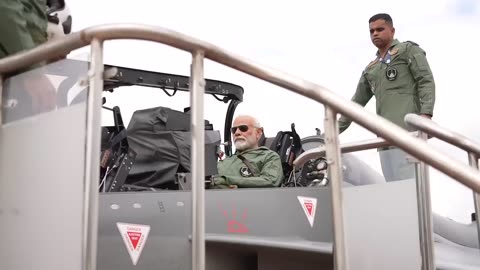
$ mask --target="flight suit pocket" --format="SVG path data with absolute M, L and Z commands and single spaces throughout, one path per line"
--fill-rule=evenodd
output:
M 378 72 L 378 67 L 374 67 L 366 71 L 364 71 L 363 75 L 362 75 L 370 88 L 370 91 L 374 94 L 376 93 L 378 82 L 378 77 L 374 76 L 375 72 Z
M 417 65 L 419 70 L 422 71 L 428 71 L 429 68 L 428 65 L 426 58 L 424 54 L 418 53 L 413 56 L 415 61 Z
M 404 94 L 413 94 L 413 86 L 412 88 L 413 83 L 407 61 L 399 61 L 386 67 L 385 71 L 385 75 L 384 86 L 387 93 Z

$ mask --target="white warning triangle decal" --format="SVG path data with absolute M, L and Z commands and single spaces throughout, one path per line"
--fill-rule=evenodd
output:
M 146 225 L 135 224 L 119 223 L 118 221 L 117 226 L 125 244 L 128 251 L 130 255 L 133 265 L 136 265 L 138 261 L 146 242 L 150 230 L 150 226 Z
M 297 196 L 297 197 L 304 212 L 309 222 L 311 227 L 313 227 L 315 216 L 316 211 L 317 199 L 315 198 L 309 197 Z

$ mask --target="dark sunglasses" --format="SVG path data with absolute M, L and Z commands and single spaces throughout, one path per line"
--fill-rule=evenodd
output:
M 236 132 L 238 128 L 241 132 L 245 132 L 249 130 L 249 126 L 247 125 L 238 125 L 240 126 L 236 126 L 231 128 L 231 132 L 232 134 L 236 133 Z

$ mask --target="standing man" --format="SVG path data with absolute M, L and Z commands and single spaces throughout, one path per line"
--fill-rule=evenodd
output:
M 252 116 L 245 115 L 239 116 L 234 120 L 231 130 L 233 137 L 236 153 L 230 157 L 228 157 L 224 160 L 220 160 L 217 166 L 218 170 L 219 176 L 214 179 L 214 187 L 223 188 L 248 188 L 277 187 L 281 185 L 283 178 L 283 170 L 279 155 L 275 152 L 266 147 L 259 147 L 259 141 L 263 133 L 263 129 L 258 121 Z
M 394 38 L 395 30 L 392 19 L 388 14 L 381 13 L 372 16 L 369 20 L 370 37 L 373 43 L 378 49 L 375 59 L 369 63 L 363 72 L 352 100 L 360 105 L 365 106 L 371 98 L 375 96 L 377 114 L 407 130 L 412 131 L 404 122 L 405 115 L 409 113 L 415 113 L 430 119 L 433 114 L 435 98 L 435 86 L 434 79 L 427 60 L 425 51 L 420 48 L 418 44 L 410 41 L 400 42 Z M 414 166 L 406 160 L 406 153 L 398 149 L 380 149 L 380 157 L 382 168 L 386 181 L 393 181 L 414 178 Z M 339 120 L 339 132 L 341 133 L 349 127 L 352 121 L 342 116 Z
M 0 0 L 0 59 L 18 53 L 32 49 L 46 42 L 47 42 L 47 0 Z M 15 86 L 6 80 L 10 77 L 28 70 L 38 68 L 46 63 L 37 63 L 31 67 L 21 70 L 14 74 L 2 74 L 6 89 L 4 92 L 5 99 L 13 98 L 19 100 L 21 104 L 17 110 L 19 115 L 28 115 L 50 111 L 55 108 L 56 94 L 55 89 L 48 78 L 39 70 L 14 79 L 16 81 Z M 1 108 L 4 109 L 9 106 L 2 104 Z M 7 91 L 11 90 L 15 92 Z
M 31 49 L 47 41 L 47 0 L 2 0 L 0 3 L 0 59 L 18 52 Z

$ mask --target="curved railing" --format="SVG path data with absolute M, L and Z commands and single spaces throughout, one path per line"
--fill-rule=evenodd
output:
M 57 40 L 49 42 L 29 51 L 0 60 L 0 74 L 15 71 L 41 61 L 64 55 L 75 49 L 92 44 L 92 69 L 90 73 L 90 80 L 88 124 L 89 129 L 87 143 L 89 153 L 98 153 L 100 144 L 99 135 L 100 124 L 98 115 L 101 105 L 101 97 L 102 53 L 102 42 L 107 40 L 122 39 L 134 39 L 158 42 L 192 53 L 192 116 L 191 120 L 193 141 L 192 150 L 192 171 L 193 175 L 192 202 L 193 227 L 192 264 L 194 269 L 205 269 L 204 232 L 204 185 L 197 185 L 204 176 L 203 165 L 203 95 L 204 91 L 203 70 L 203 61 L 204 57 L 289 90 L 324 104 L 325 108 L 325 136 L 327 160 L 330 164 L 334 234 L 335 269 L 347 269 L 343 230 L 341 187 L 340 179 L 342 179 L 340 153 L 338 145 L 338 132 L 337 113 L 341 114 L 414 156 L 476 191 L 480 193 L 480 172 L 473 169 L 439 152 L 423 141 L 408 135 L 406 131 L 385 119 L 367 111 L 361 106 L 343 98 L 326 88 L 261 65 L 226 51 L 213 45 L 177 32 L 158 27 L 132 24 L 115 24 L 91 27 Z M 92 158 L 89 167 L 90 194 L 86 196 L 92 200 L 86 203 L 89 212 L 87 222 L 90 228 L 96 228 L 97 203 L 98 197 L 95 184 L 98 178 L 96 167 L 98 159 Z M 96 234 L 89 231 L 87 242 L 87 269 L 94 269 L 96 249 Z
M 478 161 L 480 157 L 480 144 L 477 143 L 459 133 L 447 129 L 437 124 L 431 120 L 414 114 L 407 114 L 405 117 L 405 122 L 409 125 L 429 135 L 437 138 L 453 145 L 467 152 L 470 167 L 479 170 L 479 165 Z M 479 217 L 480 209 L 480 196 L 478 191 L 474 192 L 474 203 L 477 227 L 477 232 L 479 244 L 480 247 L 480 221 Z
M 340 153 L 348 153 L 361 151 L 368 150 L 385 147 L 392 146 L 392 143 L 381 138 L 376 138 L 372 139 L 351 142 L 340 145 Z M 321 145 L 318 147 L 307 150 L 301 154 L 294 160 L 293 165 L 298 168 L 302 167 L 306 162 L 312 159 L 315 159 L 319 157 L 324 157 L 326 153 L 326 149 L 325 145 Z M 411 132 L 411 136 L 418 136 L 418 132 Z
M 461 134 L 447 129 L 439 125 L 433 121 L 415 114 L 407 114 L 405 117 L 405 123 L 432 136 L 449 143 L 460 148 L 464 150 L 470 154 L 474 154 L 478 159 L 480 156 L 480 144 L 475 142 Z

